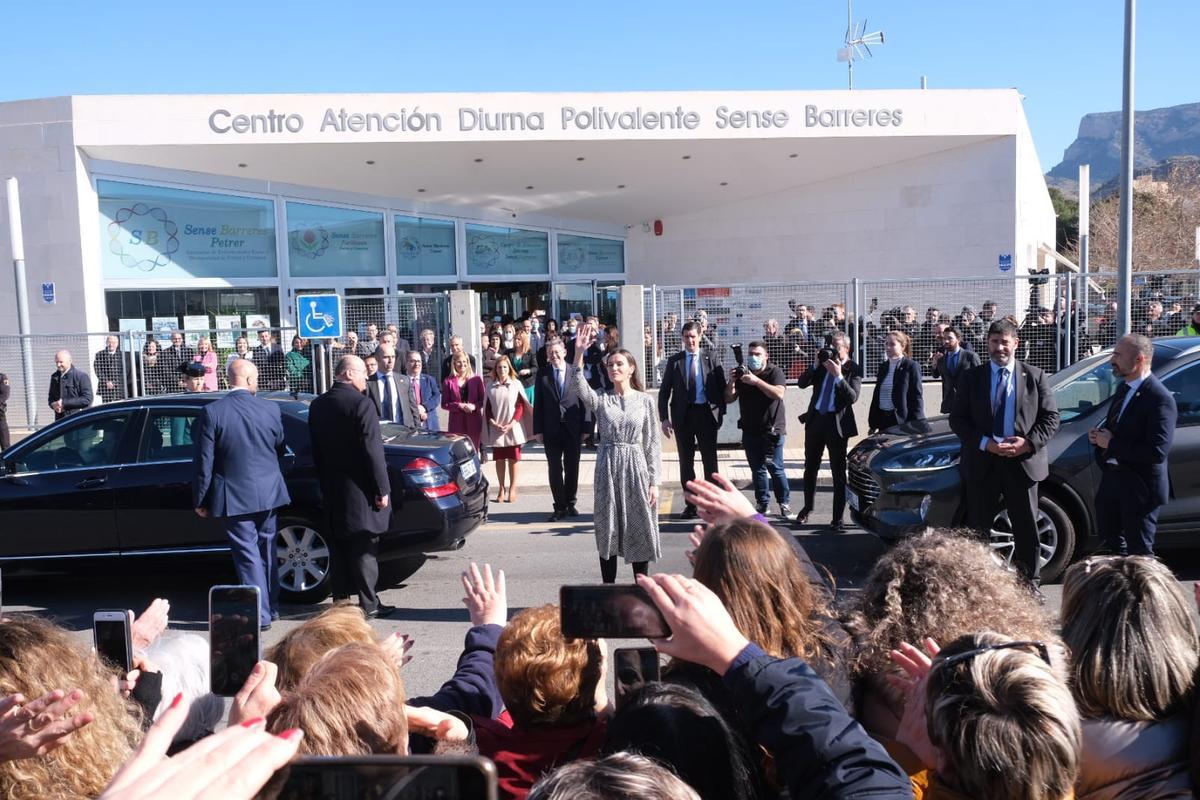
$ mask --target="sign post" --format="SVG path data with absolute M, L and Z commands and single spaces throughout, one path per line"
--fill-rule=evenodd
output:
M 305 294 L 296 296 L 296 317 L 299 336 L 314 342 L 314 387 L 317 393 L 323 393 L 329 385 L 325 359 L 325 348 L 322 341 L 328 339 L 339 339 L 343 336 L 344 320 L 342 297 L 334 292 L 323 294 Z

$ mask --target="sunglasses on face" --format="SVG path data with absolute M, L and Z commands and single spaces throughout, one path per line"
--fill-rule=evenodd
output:
M 985 646 L 952 655 L 935 662 L 932 668 L 947 668 L 970 660 L 984 653 L 1001 650 L 1012 649 L 1032 649 L 1047 665 L 1051 664 L 1048 647 L 1045 643 L 1038 641 L 1014 641 Z

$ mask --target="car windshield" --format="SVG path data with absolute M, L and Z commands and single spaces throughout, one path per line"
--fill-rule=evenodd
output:
M 1058 373 L 1050 379 L 1062 422 L 1066 422 L 1088 414 L 1096 407 L 1105 403 L 1113 394 L 1120 380 L 1112 374 L 1110 361 L 1111 349 L 1091 357 Z M 1171 354 L 1160 348 L 1155 348 L 1151 369 L 1157 374 L 1170 359 Z

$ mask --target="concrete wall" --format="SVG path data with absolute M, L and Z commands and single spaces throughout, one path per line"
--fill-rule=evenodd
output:
M 732 282 L 847 280 L 851 277 L 975 276 L 998 275 L 998 254 L 1015 252 L 1018 183 L 1014 136 L 1004 136 L 761 197 L 692 214 L 664 218 L 664 236 L 633 229 L 626 248 L 631 282 L 671 284 L 720 284 Z M 1053 228 L 1053 210 L 1048 211 L 1048 223 Z
M 89 323 L 102 324 L 103 297 L 97 281 L 85 282 L 82 269 L 81 214 L 79 199 L 79 181 L 86 182 L 73 140 L 71 98 L 53 98 L 0 104 L 0 180 L 15 176 L 19 180 L 32 331 L 81 332 L 89 330 Z M 0 193 L 0 261 L 4 266 L 0 274 L 0 307 L 7 312 L 0 315 L 0 334 L 18 333 L 14 282 L 11 273 L 11 247 L 7 221 L 6 199 Z M 56 283 L 56 304 L 52 306 L 42 301 L 41 283 L 50 281 Z

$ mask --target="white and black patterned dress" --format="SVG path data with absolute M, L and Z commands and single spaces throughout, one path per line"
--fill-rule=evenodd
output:
M 596 418 L 598 446 L 594 483 L 594 525 L 599 556 L 606 559 L 620 554 L 626 562 L 657 561 L 661 555 L 657 508 L 649 505 L 649 487 L 659 485 L 661 470 L 661 443 L 656 405 L 648 393 L 631 390 L 623 397 L 607 391 L 598 394 L 588 385 L 581 370 L 575 370 L 575 387 L 585 406 Z

